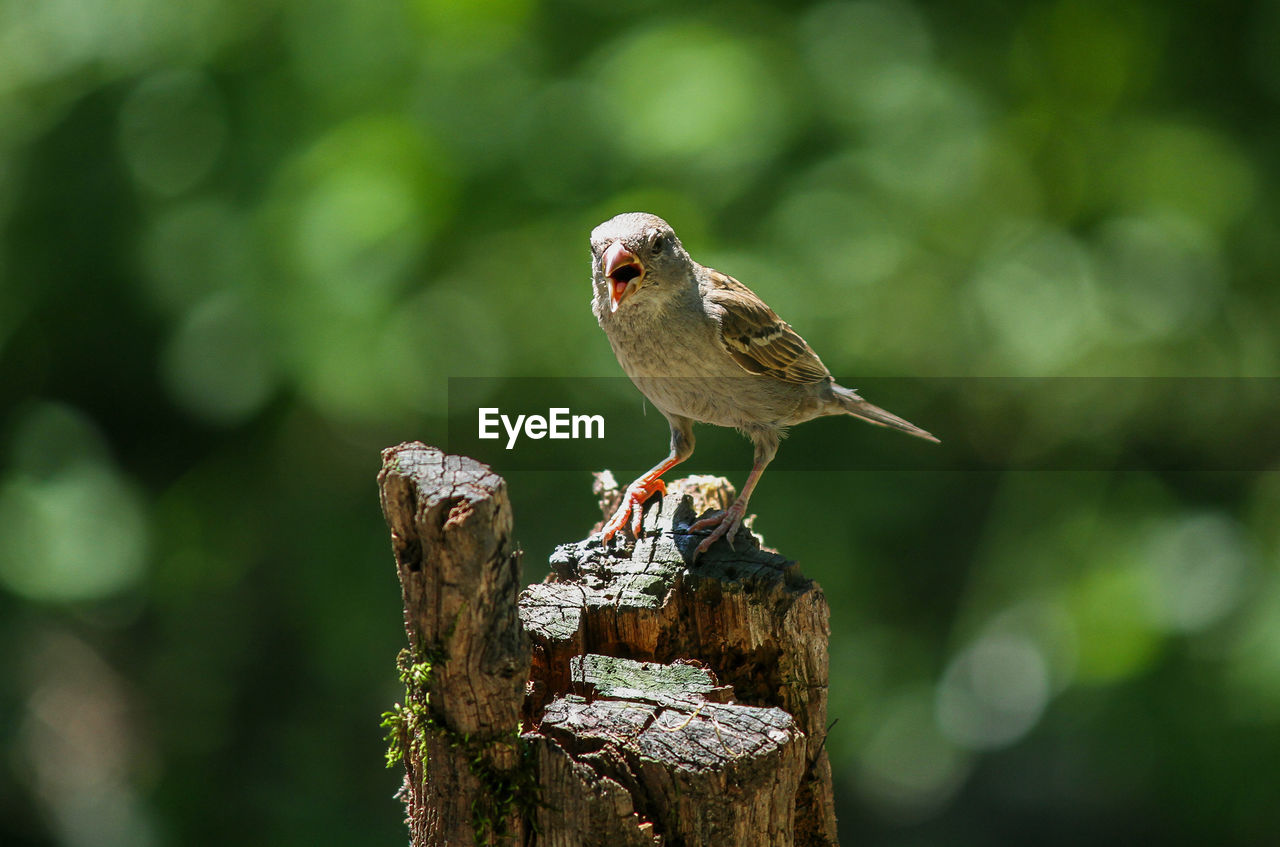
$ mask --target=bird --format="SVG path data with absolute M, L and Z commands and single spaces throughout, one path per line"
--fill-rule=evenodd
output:
M 728 508 L 694 522 L 687 530 L 694 534 L 710 530 L 694 552 L 695 559 L 722 537 L 731 545 L 742 523 L 751 496 L 763 472 L 775 456 L 787 428 L 824 415 L 848 415 L 937 443 L 938 439 L 925 430 L 863 399 L 856 391 L 839 385 L 807 342 L 748 287 L 732 277 L 693 260 L 668 222 L 651 213 L 620 213 L 591 231 L 593 312 L 625 374 L 670 424 L 670 455 L 628 486 L 618 507 L 600 533 L 604 545 L 628 525 L 634 538 L 641 538 L 644 504 L 656 493 L 666 494 L 662 475 L 691 456 L 695 447 L 694 422 L 736 428 L 754 444 L 754 464 L 738 497 Z

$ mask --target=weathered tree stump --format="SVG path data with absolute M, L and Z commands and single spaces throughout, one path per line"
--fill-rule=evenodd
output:
M 697 505 L 721 507 L 733 497 L 726 482 L 703 477 L 669 484 L 669 494 L 646 509 L 644 539 L 603 548 L 597 537 L 557 548 L 547 582 L 527 587 L 515 605 L 519 568 L 510 548 L 511 514 L 502 481 L 481 464 L 415 443 L 386 450 L 379 482 L 405 596 L 405 619 L 412 652 L 401 662 L 407 702 L 389 715 L 390 740 L 406 764 L 405 800 L 413 844 L 656 845 L 802 845 L 836 844 L 829 766 L 823 748 L 826 722 L 828 610 L 820 589 L 744 528 L 734 540 L 736 551 L 721 543 L 692 563 L 699 536 L 687 534 Z M 610 486 L 602 485 L 602 508 L 610 508 Z
M 520 715 L 530 659 L 528 641 L 515 609 L 520 580 L 519 560 L 511 542 L 512 516 L 504 481 L 480 463 L 415 443 L 384 451 L 379 483 L 382 507 L 389 526 L 403 594 L 405 622 L 410 647 L 399 663 L 407 689 L 405 703 L 388 715 L 389 740 L 407 767 L 403 793 L 413 845 L 471 844 L 477 837 L 523 836 L 527 822 L 511 802 L 523 770 L 523 746 L 519 740 Z

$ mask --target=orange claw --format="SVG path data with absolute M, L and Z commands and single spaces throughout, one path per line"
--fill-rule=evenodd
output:
M 642 535 L 643 505 L 656 493 L 666 496 L 666 484 L 660 477 L 645 475 L 633 482 L 627 489 L 618 508 L 602 528 L 602 542 L 607 544 L 616 533 L 629 524 L 634 538 L 639 539 Z

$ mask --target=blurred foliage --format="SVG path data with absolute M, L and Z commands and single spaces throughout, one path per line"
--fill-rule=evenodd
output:
M 805 335 L 839 376 L 1273 376 L 1280 372 L 1280 49 L 1280 2 L 840 2 L 599 4 L 573 0 L 355 2 L 351 0 L 0 0 L 0 750 L 0 840 L 7 845 L 388 844 L 404 841 L 394 772 L 383 770 L 379 713 L 395 700 L 400 601 L 373 485 L 380 448 L 407 439 L 440 440 L 450 375 L 617 376 L 617 366 L 588 309 L 587 232 L 613 213 L 643 208 L 670 219 L 697 258 L 745 279 Z M 1276 844 L 1280 749 L 1280 483 L 1273 472 L 1169 473 L 1156 468 L 1106 473 L 771 472 L 753 500 L 761 532 L 821 582 L 832 602 L 831 753 L 846 844 Z M 539 579 L 552 544 L 580 537 L 595 518 L 584 473 L 509 473 L 528 580 Z M 795 433 L 831 452 L 850 448 L 850 422 Z M 1055 425 L 1072 434 L 1109 409 L 1064 401 Z M 1186 397 L 1205 429 L 1251 409 L 1205 409 Z M 665 450 L 666 431 L 652 414 L 654 460 Z M 689 468 L 745 477 L 746 443 L 740 466 Z

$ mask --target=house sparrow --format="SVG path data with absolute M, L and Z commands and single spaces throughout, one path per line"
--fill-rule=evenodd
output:
M 668 223 L 648 213 L 623 213 L 601 224 L 591 234 L 594 312 L 626 374 L 671 424 L 670 455 L 631 484 L 602 532 L 605 544 L 628 523 L 634 537 L 640 537 L 644 503 L 656 492 L 666 493 L 661 475 L 690 456 L 694 449 L 693 422 L 738 428 L 754 443 L 754 464 L 739 497 L 726 510 L 693 523 L 690 532 L 713 530 L 697 547 L 696 557 L 725 535 L 731 543 L 741 524 L 751 495 L 763 471 L 775 455 L 786 427 L 821 416 L 847 414 L 936 442 L 930 433 L 862 399 L 855 391 L 839 386 L 807 343 L 743 283 L 693 261 Z

